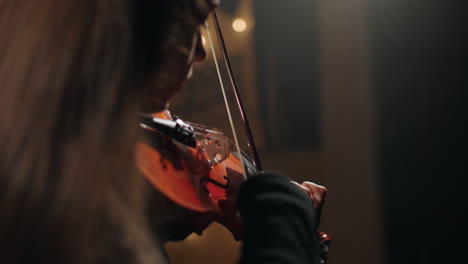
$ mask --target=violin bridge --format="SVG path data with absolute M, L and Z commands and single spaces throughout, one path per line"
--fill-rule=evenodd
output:
M 200 142 L 201 147 L 206 153 L 208 157 L 208 161 L 211 167 L 216 165 L 228 158 L 230 152 L 229 145 L 229 141 L 227 137 L 219 131 L 214 132 L 216 133 L 208 132 Z

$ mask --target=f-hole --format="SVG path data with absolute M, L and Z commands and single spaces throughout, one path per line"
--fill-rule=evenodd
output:
M 208 182 L 214 184 L 214 185 L 224 189 L 228 189 L 230 185 L 230 181 L 228 177 L 227 176 L 223 176 L 223 177 L 226 181 L 226 184 L 223 184 L 216 181 L 210 178 L 202 178 L 201 181 L 202 184 L 206 182 Z M 210 193 L 205 186 L 205 190 L 208 194 Z

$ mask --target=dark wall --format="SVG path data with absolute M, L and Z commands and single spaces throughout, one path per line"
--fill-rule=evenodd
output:
M 319 118 L 318 69 L 317 15 L 316 1 L 291 0 L 286 2 L 281 0 L 255 0 L 254 4 L 255 16 L 257 65 L 259 92 L 261 97 L 260 106 L 264 123 L 266 144 L 272 149 L 294 149 L 315 148 L 319 146 Z
M 378 166 L 384 202 L 386 244 L 388 248 L 388 263 L 467 263 L 466 246 L 467 234 L 468 192 L 466 184 L 468 159 L 467 136 L 467 99 L 464 90 L 468 89 L 468 71 L 466 65 L 468 43 L 466 39 L 466 4 L 462 1 L 388 0 L 370 1 L 371 46 L 373 50 L 375 90 L 378 125 Z

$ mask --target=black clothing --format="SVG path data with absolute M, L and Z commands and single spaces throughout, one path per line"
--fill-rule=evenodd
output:
M 317 223 L 313 206 L 311 199 L 302 191 L 290 182 L 286 176 L 268 173 L 251 176 L 240 188 L 238 196 L 238 204 L 244 231 L 242 236 L 244 242 L 239 264 L 262 264 L 266 263 L 283 264 L 320 264 L 320 251 L 317 239 Z M 161 215 L 155 210 L 148 209 L 148 215 L 154 232 L 163 243 L 167 234 L 168 230 L 178 230 L 166 225 L 158 226 Z M 155 198 L 150 204 L 156 204 L 163 199 L 167 199 L 149 184 L 151 191 L 150 197 Z M 165 204 L 174 204 L 168 200 Z
M 243 184 L 239 193 L 239 207 L 245 231 L 244 236 L 244 245 L 241 256 L 240 263 L 244 264 L 259 263 L 267 263 L 316 264 L 320 263 L 320 255 L 317 240 L 317 223 L 315 219 L 315 212 L 310 198 L 290 182 L 288 178 L 281 175 L 268 173 L 252 177 Z

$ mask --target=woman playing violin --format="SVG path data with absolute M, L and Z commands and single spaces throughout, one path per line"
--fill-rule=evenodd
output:
M 0 122 L 0 243 L 2 263 L 163 263 L 168 262 L 160 245 L 169 240 L 181 240 L 193 232 L 200 233 L 214 219 L 175 203 L 147 181 L 135 167 L 134 148 L 142 133 L 138 125 L 138 112 L 153 113 L 166 109 L 169 101 L 190 77 L 192 64 L 204 59 L 205 54 L 201 44 L 199 28 L 218 3 L 210 0 L 41 0 L 2 0 L 0 4 L 0 81 L 2 86 L 0 100 L 2 115 Z M 326 189 L 313 183 L 294 184 L 281 175 L 263 173 L 244 182 L 237 195 L 244 242 L 241 263 L 313 263 L 318 260 L 316 230 Z

